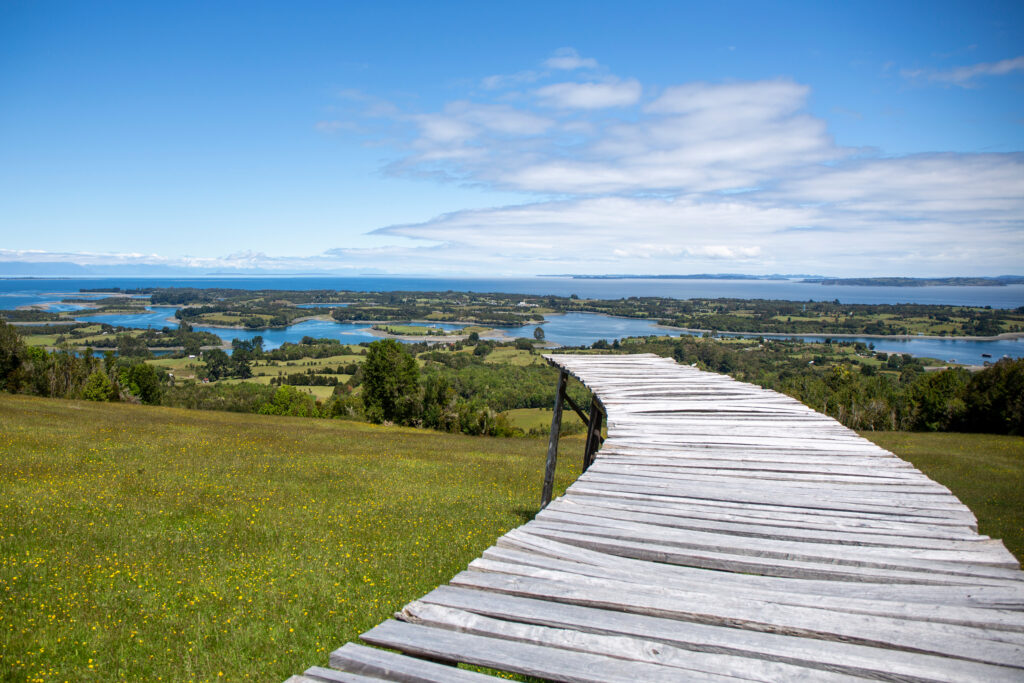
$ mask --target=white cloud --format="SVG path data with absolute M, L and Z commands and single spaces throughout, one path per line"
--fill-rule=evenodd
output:
M 430 256 L 442 263 L 447 255 L 457 255 L 469 264 L 474 254 L 487 264 L 494 258 L 519 272 L 699 272 L 720 272 L 740 268 L 745 272 L 821 272 L 869 275 L 961 273 L 968 264 L 972 273 L 983 264 L 994 273 L 1019 271 L 1019 254 L 1024 253 L 1024 233 L 1018 209 L 1008 207 L 994 213 L 900 212 L 852 203 L 839 207 L 788 200 L 772 201 L 746 195 L 739 198 L 680 197 L 669 199 L 606 197 L 570 200 L 449 213 L 423 223 L 392 226 L 377 231 L 378 235 L 422 239 L 439 248 Z M 962 193 L 961 201 L 973 202 L 971 193 Z
M 417 115 L 411 118 L 419 125 L 421 136 L 417 143 L 421 148 L 452 143 L 458 144 L 485 134 L 496 134 L 525 137 L 538 135 L 546 131 L 553 124 L 550 120 L 525 111 L 517 110 L 505 105 L 490 105 L 476 104 L 465 101 L 457 101 L 448 104 L 442 113 Z
M 536 82 L 550 76 L 552 71 L 572 71 L 581 69 L 590 70 L 598 69 L 599 65 L 595 59 L 581 57 L 574 48 L 561 48 L 554 52 L 552 56 L 543 62 L 541 70 L 531 69 L 523 70 L 509 74 L 496 74 L 485 77 L 480 81 L 480 85 L 484 90 L 491 91 L 512 88 Z
M 543 73 L 531 70 L 526 70 L 511 74 L 499 74 L 488 76 L 482 79 L 480 85 L 486 90 L 497 90 L 534 82 L 543 77 Z
M 860 160 L 838 167 L 812 170 L 802 178 L 781 182 L 778 198 L 805 202 L 828 203 L 842 209 L 889 214 L 907 219 L 934 216 L 947 220 L 966 215 L 977 221 L 996 219 L 1006 222 L 1019 222 L 1024 215 L 1024 154 L 925 154 L 894 158 Z
M 549 85 L 538 89 L 535 93 L 545 106 L 568 109 L 602 109 L 614 107 L 625 107 L 635 104 L 640 98 L 643 89 L 638 81 L 631 79 L 626 81 L 590 82 L 586 83 L 566 82 Z
M 668 88 L 645 108 L 638 107 L 643 88 L 637 81 L 608 80 L 602 83 L 555 83 L 536 90 L 536 94 L 554 109 L 540 114 L 521 100 L 515 104 L 457 100 L 446 104 L 440 112 L 411 115 L 397 119 L 416 123 L 418 133 L 405 158 L 389 167 L 393 173 L 468 181 L 506 189 L 540 193 L 598 194 L 661 191 L 707 192 L 746 189 L 762 185 L 787 168 L 834 160 L 850 153 L 835 146 L 823 121 L 804 113 L 809 88 L 789 81 L 766 81 L 719 84 L 695 83 Z
M 964 87 L 970 86 L 975 79 L 988 76 L 999 76 L 1024 71 L 1024 56 L 1001 60 L 996 62 L 980 63 L 940 71 L 923 69 L 909 70 L 902 70 L 901 74 L 908 78 L 924 78 L 930 81 L 947 83 Z
M 556 81 L 551 72 L 533 74 L 540 83 L 529 97 L 519 92 L 455 100 L 433 112 L 393 117 L 395 125 L 415 125 L 416 136 L 390 171 L 526 193 L 523 205 L 449 213 L 421 222 L 387 227 L 374 232 L 378 239 L 412 239 L 429 246 L 431 267 L 455 267 L 483 273 L 500 263 L 502 272 L 685 272 L 730 269 L 732 263 L 748 272 L 838 272 L 841 263 L 857 274 L 937 274 L 969 264 L 1003 272 L 1015 271 L 1024 246 L 1024 154 L 927 154 L 886 158 L 836 146 L 823 120 L 808 113 L 809 86 L 785 79 L 718 83 L 696 82 L 668 86 L 645 103 L 643 84 L 610 76 L 590 82 Z M 388 263 L 382 254 L 392 254 L 394 265 L 426 252 L 385 246 L 381 252 L 346 250 L 346 257 L 361 263 Z M 1009 62 L 980 66 L 971 73 L 1006 73 L 1019 67 Z M 555 57 L 585 61 L 575 53 Z
M 618 197 L 604 197 L 539 203 L 492 209 L 455 212 L 421 224 L 391 226 L 378 230 L 377 234 L 416 238 L 473 249 L 496 250 L 526 258 L 535 253 L 566 254 L 574 258 L 606 258 L 617 250 L 631 253 L 642 244 L 644 252 L 651 252 L 654 244 L 662 253 L 699 255 L 715 258 L 746 258 L 764 249 L 759 240 L 791 225 L 804 224 L 813 219 L 815 213 L 802 209 L 763 207 L 754 203 L 725 200 L 701 201 L 690 199 L 645 199 Z
M 787 80 L 770 80 L 768 81 L 738 82 L 722 84 L 713 84 L 697 82 L 667 88 L 661 96 L 647 107 L 649 112 L 660 113 L 691 114 L 697 112 L 735 112 L 732 116 L 738 119 L 756 120 L 777 118 L 794 112 L 804 107 L 810 88 Z
M 77 252 L 34 250 L 22 250 L 0 249 L 0 260 L 36 263 L 74 263 L 82 265 L 106 264 L 166 264 L 170 260 L 156 254 L 148 254 L 132 252 Z
M 560 48 L 548 59 L 544 62 L 544 66 L 550 69 L 565 70 L 588 69 L 595 69 L 599 66 L 595 59 L 581 57 L 575 49 L 571 48 Z
M 581 193 L 585 194 L 676 190 L 693 191 L 713 191 L 746 188 L 763 183 L 784 168 L 833 160 L 847 153 L 834 145 L 823 121 L 802 113 L 809 89 L 785 80 L 720 84 L 695 83 L 668 89 L 633 121 L 616 120 L 599 122 L 571 158 L 542 159 L 534 156 L 525 164 L 503 164 L 498 182 L 513 188 L 541 192 Z

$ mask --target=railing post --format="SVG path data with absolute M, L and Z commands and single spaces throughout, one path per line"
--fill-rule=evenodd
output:
M 603 412 L 595 395 L 592 400 L 590 410 L 587 437 L 586 437 L 582 469 L 584 473 L 593 461 L 594 455 L 600 447 L 601 439 L 601 431 L 603 419 Z
M 568 378 L 568 372 L 560 369 L 557 394 L 556 395 L 548 447 L 542 493 L 541 510 L 550 503 L 557 460 L 557 454 L 563 406 Z

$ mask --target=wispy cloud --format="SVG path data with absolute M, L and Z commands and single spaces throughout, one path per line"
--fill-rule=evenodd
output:
M 993 62 L 978 63 L 946 70 L 914 69 L 907 69 L 900 71 L 904 77 L 914 79 L 924 79 L 929 81 L 950 84 L 965 87 L 971 87 L 977 79 L 984 77 L 1008 75 L 1012 73 L 1024 71 L 1024 56 L 1016 57 Z
M 791 81 L 777 80 L 716 84 L 699 82 L 665 88 L 654 100 L 643 102 L 643 85 L 634 79 L 609 78 L 602 82 L 559 81 L 539 88 L 534 93 L 546 107 L 537 108 L 526 98 L 514 102 L 455 100 L 433 113 L 401 114 L 389 119 L 400 124 L 414 123 L 416 135 L 402 159 L 389 166 L 390 172 L 421 177 L 446 178 L 541 194 L 592 194 L 662 191 L 707 192 L 745 190 L 768 182 L 784 168 L 835 160 L 850 153 L 834 145 L 823 121 L 805 113 L 809 88 Z
M 601 109 L 613 107 L 625 107 L 635 104 L 640 98 L 643 89 L 638 81 L 632 79 L 624 81 L 612 80 L 605 82 L 588 82 L 584 83 L 568 82 L 554 84 L 538 89 L 535 94 L 545 106 L 568 109 Z
M 525 84 L 535 82 L 545 76 L 544 72 L 532 70 L 525 70 L 511 74 L 497 74 L 484 77 L 481 81 L 481 86 L 486 90 L 494 90 L 515 87 Z
M 576 50 L 570 47 L 557 49 L 554 54 L 544 62 L 544 66 L 550 69 L 563 70 L 592 69 L 598 68 L 598 62 L 592 58 L 584 58 L 580 56 Z
M 519 87 L 524 85 L 531 84 L 552 76 L 553 72 L 568 72 L 580 70 L 592 71 L 601 68 L 595 59 L 581 57 L 577 51 L 569 46 L 557 50 L 547 59 L 542 62 L 540 69 L 525 69 L 509 74 L 496 74 L 485 77 L 480 81 L 480 86 L 486 91 L 500 90 Z

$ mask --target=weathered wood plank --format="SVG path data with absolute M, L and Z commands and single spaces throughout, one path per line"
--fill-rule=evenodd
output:
M 777 587 L 765 588 L 732 585 L 718 581 L 708 572 L 699 577 L 679 577 L 650 566 L 642 567 L 644 574 L 620 568 L 574 562 L 500 548 L 491 548 L 469 566 L 469 571 L 515 574 L 525 573 L 518 565 L 533 568 L 638 584 L 643 587 L 655 582 L 662 588 L 696 592 L 713 597 L 724 593 L 736 598 L 754 601 L 919 621 L 927 621 L 995 630 L 1024 632 L 1024 614 L 1020 611 L 987 609 L 937 600 L 927 603 L 866 598 L 859 594 L 839 595 L 832 593 L 807 593 L 800 590 L 786 591 Z
M 643 636 L 618 634 L 600 634 L 584 630 L 562 628 L 495 619 L 470 611 L 417 601 L 406 606 L 401 613 L 402 619 L 413 623 L 516 642 L 527 643 L 576 652 L 608 656 L 632 662 L 645 663 L 678 669 L 677 675 L 699 676 L 712 675 L 752 681 L 850 681 L 850 676 L 756 658 L 739 657 L 728 654 L 702 652 L 680 648 L 662 641 L 654 641 Z
M 593 681 L 606 681 L 610 683 L 633 683 L 638 680 L 653 681 L 679 681 L 681 669 L 642 662 L 629 661 L 613 657 L 451 631 L 389 620 L 362 635 L 363 641 L 408 653 L 442 660 L 457 661 L 558 681 L 585 683 Z M 714 681 L 735 681 L 735 678 L 702 673 L 702 679 Z
M 883 649 L 835 641 L 815 640 L 791 636 L 703 624 L 579 606 L 448 586 L 442 586 L 423 597 L 419 602 L 448 606 L 496 618 L 562 628 L 571 628 L 590 633 L 621 634 L 641 637 L 697 651 L 737 655 L 849 674 L 877 680 L 926 680 L 952 683 L 967 680 L 1020 681 L 1020 671 L 1015 669 L 898 650 Z
M 582 498 L 624 502 L 633 505 L 644 505 L 660 508 L 664 514 L 671 514 L 674 510 L 715 512 L 796 521 L 805 521 L 815 523 L 834 522 L 893 528 L 905 528 L 920 529 L 923 534 L 932 531 L 941 536 L 949 533 L 953 537 L 970 537 L 976 525 L 971 518 L 946 519 L 939 517 L 925 517 L 857 511 L 795 507 L 777 503 L 760 503 L 748 501 L 716 500 L 619 490 L 598 483 L 592 484 L 579 480 L 565 495 L 572 499 Z
M 941 585 L 1003 585 L 1019 581 L 1008 572 L 986 567 L 976 569 L 972 566 L 951 566 L 942 571 L 922 569 L 889 568 L 796 560 L 774 557 L 770 558 L 661 544 L 648 540 L 632 540 L 594 533 L 574 533 L 541 525 L 531 525 L 531 532 L 539 536 L 590 549 L 635 559 L 730 572 L 753 573 L 768 576 L 846 581 Z
M 601 518 L 640 523 L 653 526 L 728 534 L 737 537 L 737 543 L 744 537 L 855 546 L 926 549 L 992 553 L 998 555 L 1013 567 L 1016 560 L 998 541 L 974 539 L 964 541 L 894 534 L 866 533 L 862 530 L 852 531 L 831 529 L 825 530 L 789 527 L 770 523 L 763 520 L 759 523 L 732 521 L 720 521 L 706 517 L 685 517 L 591 504 L 581 497 L 563 497 L 545 510 L 551 512 L 566 512 L 578 515 L 595 525 Z
M 320 667 L 310 667 L 302 676 L 292 677 L 298 679 L 295 683 L 380 683 L 381 678 Z M 291 679 L 285 682 L 289 683 Z
M 454 585 L 512 595 L 617 611 L 824 640 L 835 640 L 876 647 L 957 657 L 961 659 L 1024 669 L 1024 643 L 1012 640 L 1017 634 L 943 624 L 918 622 L 773 604 L 752 603 L 723 595 L 710 598 L 702 594 L 657 589 L 639 590 L 632 584 L 567 574 L 562 580 L 556 572 L 541 572 L 541 578 L 476 572 L 462 572 L 451 581 Z
M 331 666 L 338 669 L 375 678 L 410 683 L 427 683 L 452 681 L 456 683 L 479 683 L 494 681 L 493 677 L 395 653 L 352 643 L 348 643 L 330 654 Z M 319 676 L 329 671 L 315 666 L 306 672 L 307 676 L 314 670 Z
M 668 503 L 678 500 L 754 505 L 805 511 L 809 514 L 818 513 L 832 515 L 845 513 L 850 516 L 867 515 L 906 521 L 918 520 L 925 523 L 976 527 L 976 520 L 970 510 L 948 509 L 938 509 L 917 504 L 912 506 L 880 503 L 861 503 L 855 496 L 816 497 L 808 493 L 802 495 L 796 492 L 768 494 L 746 488 L 722 486 L 709 487 L 705 486 L 658 485 L 646 481 L 633 483 L 617 483 L 602 478 L 596 473 L 589 473 L 575 483 L 573 493 L 577 490 L 623 495 L 632 493 L 651 499 L 662 498 Z
M 708 483 L 713 481 L 715 491 L 724 491 L 746 493 L 753 491 L 762 496 L 788 496 L 792 495 L 847 502 L 857 501 L 876 506 L 895 508 L 911 507 L 915 509 L 948 510 L 971 514 L 968 508 L 945 490 L 884 484 L 861 486 L 833 483 L 828 486 L 822 486 L 817 482 L 790 481 L 779 479 L 709 478 L 705 475 L 693 475 L 685 473 L 668 473 L 608 471 L 620 469 L 601 466 L 588 473 L 587 482 L 623 483 L 648 487 L 653 490 L 684 490 L 709 488 Z
M 854 475 L 787 473 L 764 471 L 719 471 L 709 468 L 704 470 L 675 468 L 658 465 L 633 465 L 612 463 L 603 458 L 593 474 L 607 476 L 627 476 L 656 478 L 666 482 L 723 483 L 734 486 L 746 485 L 785 486 L 818 490 L 827 488 L 846 493 L 888 493 L 939 496 L 946 497 L 943 503 L 955 500 L 947 488 L 921 478 L 885 479 L 878 477 L 861 477 Z M 921 500 L 943 500 L 922 498 Z
M 596 458 L 605 466 L 635 468 L 641 472 L 656 470 L 668 473 L 675 472 L 709 474 L 724 476 L 756 476 L 760 475 L 799 476 L 819 476 L 852 477 L 869 481 L 894 483 L 905 482 L 912 485 L 927 479 L 922 473 L 900 467 L 889 467 L 882 463 L 847 464 L 839 462 L 796 462 L 742 459 L 730 457 L 709 457 L 705 454 L 676 453 L 668 457 L 643 457 L 635 455 L 623 455 L 601 451 Z
M 720 532 L 668 527 L 640 522 L 600 517 L 562 510 L 547 510 L 537 516 L 541 528 L 635 540 L 641 539 L 683 548 L 702 549 L 763 557 L 883 568 L 950 573 L 975 573 L 982 576 L 996 575 L 983 566 L 1017 570 L 1019 566 L 1015 558 L 1000 545 L 981 546 L 972 550 L 921 548 L 894 546 L 871 546 L 813 542 L 791 539 L 766 539 Z
M 685 582 L 696 581 L 725 592 L 750 589 L 832 596 L 840 598 L 859 598 L 901 602 L 919 602 L 929 604 L 974 606 L 996 610 L 1024 610 L 1024 581 L 1014 582 L 999 586 L 961 585 L 920 585 L 862 582 L 849 582 L 768 576 L 707 570 L 700 568 L 649 562 L 588 549 L 537 536 L 525 528 L 511 530 L 499 539 L 495 549 L 513 549 L 571 562 L 626 570 L 639 577 L 650 576 L 657 579 L 664 577 Z

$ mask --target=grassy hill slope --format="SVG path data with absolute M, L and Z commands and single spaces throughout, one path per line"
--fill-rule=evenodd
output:
M 354 423 L 30 398 L 0 393 L 0 680 L 282 680 L 314 663 L 326 664 L 327 653 L 460 571 L 504 532 L 526 521 L 538 507 L 546 442 L 539 439 L 490 439 Z M 558 479 L 559 491 L 578 474 L 578 458 L 564 456 Z M 583 446 L 566 444 L 570 456 Z

